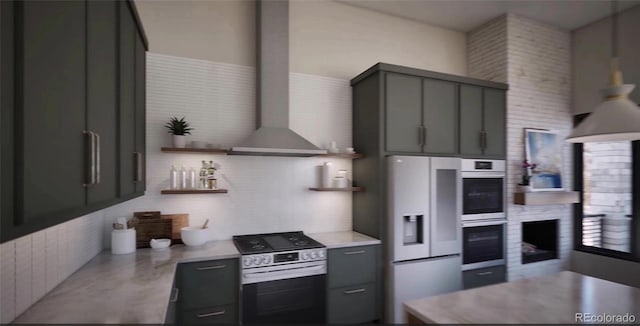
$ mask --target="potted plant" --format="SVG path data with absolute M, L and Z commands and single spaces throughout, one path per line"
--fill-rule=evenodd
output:
M 530 173 L 532 174 L 536 171 L 534 171 L 537 166 L 538 165 L 534 163 L 530 163 L 525 159 L 522 163 L 522 167 L 523 171 L 521 183 L 518 184 L 519 187 L 521 192 L 529 192 L 530 190 L 530 180 L 531 176 Z
M 172 117 L 169 122 L 164 126 L 169 129 L 169 133 L 173 135 L 173 146 L 177 148 L 184 148 L 186 145 L 186 135 L 191 133 L 192 128 L 190 127 L 189 123 L 185 121 L 185 116 L 180 119 L 176 117 Z

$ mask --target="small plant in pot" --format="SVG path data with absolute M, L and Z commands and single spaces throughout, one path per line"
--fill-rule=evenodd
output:
M 530 181 L 531 177 L 530 172 L 531 174 L 535 173 L 535 168 L 536 170 L 537 164 L 535 163 L 530 163 L 526 160 L 525 159 L 522 163 L 522 167 L 523 171 L 521 183 L 517 184 L 522 192 L 526 192 L 530 191 Z
M 169 133 L 173 135 L 173 146 L 177 148 L 182 148 L 186 147 L 186 135 L 191 133 L 192 128 L 190 127 L 189 123 L 185 121 L 185 116 L 179 119 L 176 117 L 172 117 L 169 122 L 164 126 L 169 129 Z

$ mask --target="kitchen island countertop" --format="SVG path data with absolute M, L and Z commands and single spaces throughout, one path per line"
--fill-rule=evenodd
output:
M 241 257 L 232 240 L 211 241 L 201 247 L 192 248 L 182 245 L 172 246 L 169 250 L 157 251 L 150 249 L 138 249 L 135 253 L 123 255 L 112 255 L 109 250 L 103 251 L 61 283 L 12 322 L 20 323 L 136 323 L 159 324 L 163 323 L 171 294 L 176 266 L 180 263 Z M 351 231 L 316 233 L 312 237 L 331 248 L 379 243 L 378 240 Z
M 524 279 L 410 301 L 404 303 L 410 322 L 432 324 L 496 324 L 500 323 L 519 324 L 557 324 L 592 323 L 585 319 L 591 316 L 614 316 L 634 315 L 636 322 L 640 315 L 640 289 L 609 281 L 568 271 L 565 271 L 551 275 Z

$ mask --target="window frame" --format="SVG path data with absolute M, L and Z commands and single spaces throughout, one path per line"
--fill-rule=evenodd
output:
M 584 145 L 580 143 L 573 144 L 574 190 L 580 192 L 580 202 L 573 204 L 574 218 L 574 250 L 582 252 L 637 262 L 640 262 L 640 141 L 631 141 L 632 151 L 632 173 L 631 177 L 632 185 L 632 212 L 630 249 L 630 253 L 591 246 L 582 245 L 582 222 L 584 211 L 584 175 L 583 170 L 584 166 L 583 153 Z M 574 116 L 574 126 L 578 124 L 590 114 L 586 113 Z

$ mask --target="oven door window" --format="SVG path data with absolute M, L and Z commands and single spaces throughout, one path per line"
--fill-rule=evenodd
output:
M 482 226 L 472 227 L 467 227 L 463 228 L 463 264 L 469 264 L 488 261 L 503 259 L 504 249 L 504 238 L 503 240 L 504 233 L 503 229 L 505 225 L 501 224 L 499 225 Z
M 326 323 L 326 275 L 316 275 L 312 276 L 248 284 L 243 285 L 243 323 Z
M 475 214 L 494 213 L 499 213 L 503 212 L 503 178 L 463 178 L 463 215 Z

